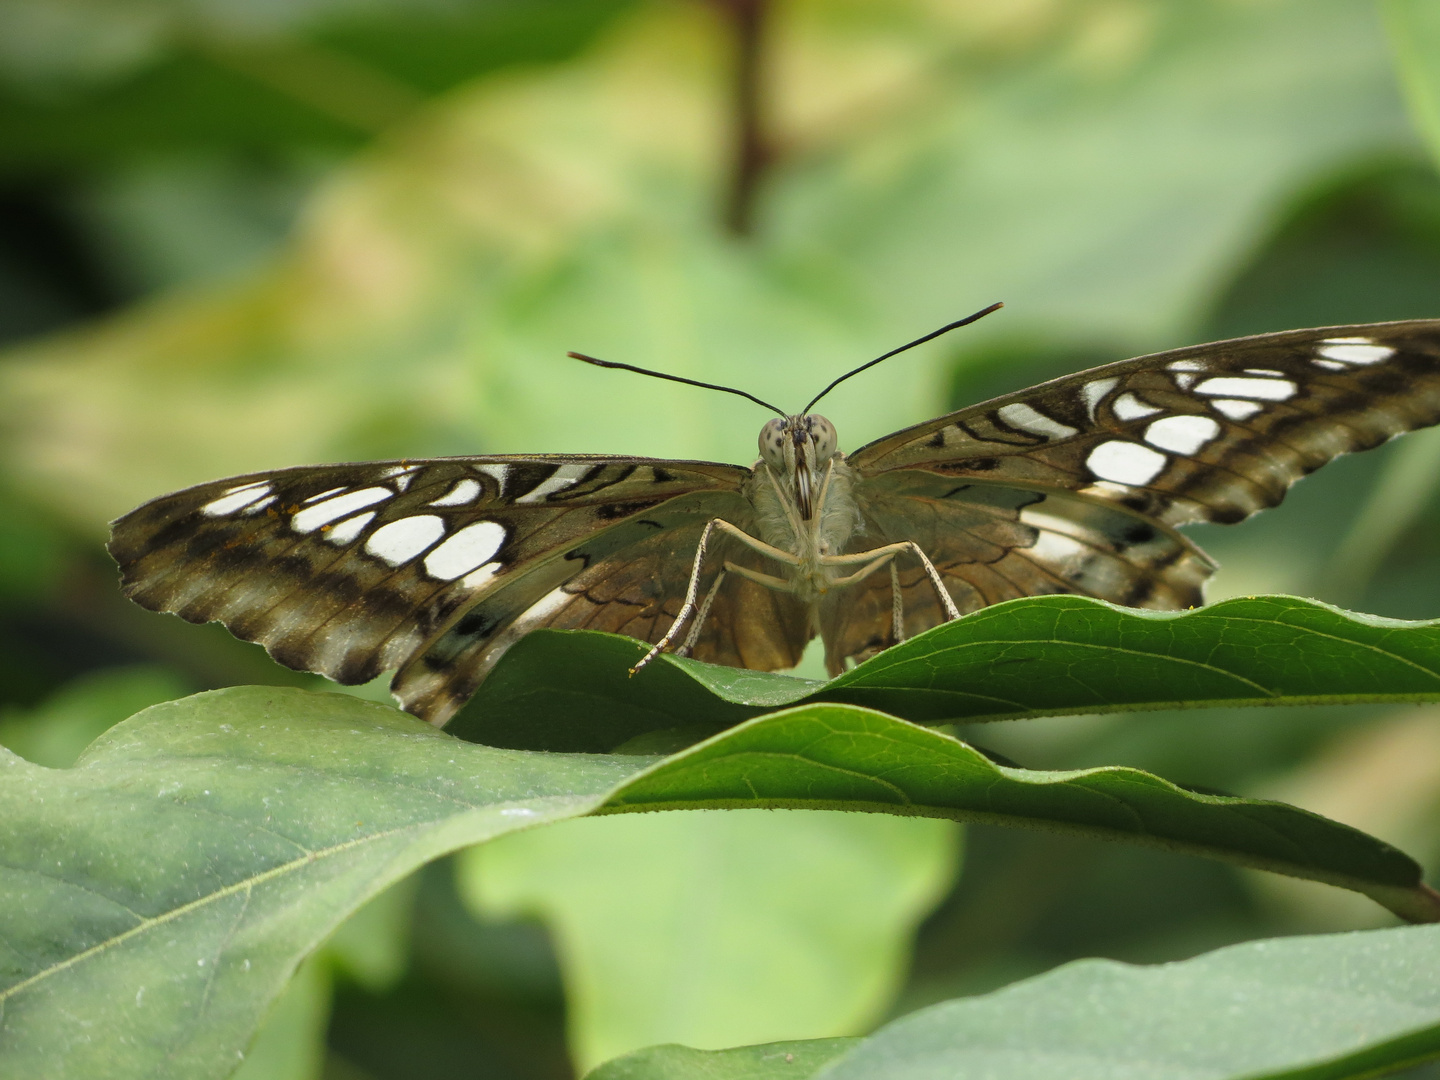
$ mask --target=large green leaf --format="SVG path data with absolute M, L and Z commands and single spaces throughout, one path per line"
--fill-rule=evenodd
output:
M 633 1054 L 595 1070 L 588 1079 L 747 1080 L 813 1077 L 829 1080 L 937 1080 L 942 1077 L 984 1077 L 991 1080 L 1357 1080 L 1440 1056 L 1440 928 L 1426 927 L 1251 942 L 1176 963 L 1144 968 L 1099 960 L 1083 960 L 981 997 L 949 1001 L 903 1018 L 837 1052 L 829 1041 L 804 1049 L 759 1047 L 708 1054 L 662 1046 Z
M 1412 919 L 1440 919 L 1440 899 L 1419 883 L 1419 868 L 1401 853 L 1354 830 L 1282 804 L 1192 794 L 1132 769 L 1036 773 L 1002 767 L 947 736 L 850 705 L 816 704 L 754 720 L 669 759 L 523 752 L 466 744 L 383 705 L 283 688 L 236 688 L 155 706 L 105 733 L 71 769 L 48 770 L 5 752 L 0 773 L 0 820 L 5 821 L 5 866 L 0 872 L 0 938 L 4 980 L 0 1056 L 6 1074 L 57 1077 L 223 1076 L 235 1067 L 262 1016 L 302 958 L 363 902 L 429 858 L 515 829 L 600 811 L 729 806 L 867 809 L 1060 828 L 1176 848 L 1356 888 Z
M 105 734 L 73 769 L 49 770 L 6 753 L 0 791 L 6 835 L 0 919 L 5 984 L 0 1052 L 5 1074 L 62 1077 L 224 1076 L 235 1067 L 261 1018 L 303 957 L 361 903 L 429 858 L 514 828 L 585 812 L 643 761 L 594 757 L 537 756 L 467 747 L 385 706 L 304 691 L 243 688 L 155 706 Z
M 1285 804 L 1191 792 L 1140 770 L 1118 767 L 1068 771 L 1038 771 L 1007 767 L 949 736 L 860 707 L 814 703 L 753 720 L 661 762 L 611 796 L 602 811 L 761 806 L 882 811 L 1061 830 L 1156 846 L 1330 883 L 1363 892 L 1397 913 L 1416 921 L 1440 921 L 1440 896 L 1421 883 L 1419 865 L 1393 848 L 1359 832 Z
M 809 701 L 840 701 L 869 706 L 918 722 L 987 721 L 1029 716 L 1228 706 L 1440 701 L 1440 621 L 1409 622 L 1346 612 L 1318 602 L 1287 596 L 1237 598 L 1185 613 L 1140 611 L 1082 597 L 1052 596 L 1007 601 L 930 630 L 823 684 L 782 675 L 725 668 L 669 657 L 631 678 L 627 673 L 645 647 L 627 638 L 584 632 L 538 631 L 507 653 L 470 705 L 451 725 L 452 733 L 494 745 L 604 751 L 651 731 L 694 739 L 764 711 Z

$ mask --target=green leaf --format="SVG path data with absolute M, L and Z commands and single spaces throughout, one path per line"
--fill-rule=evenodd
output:
M 854 706 L 820 703 L 756 719 L 669 759 L 523 752 L 464 743 L 394 710 L 345 696 L 255 686 L 214 692 L 152 707 L 105 733 L 71 769 L 50 770 L 7 753 L 0 757 L 0 820 L 7 822 L 6 859 L 0 874 L 1 1073 L 53 1077 L 223 1077 L 240 1059 L 254 1031 L 300 961 L 361 904 L 430 858 L 521 828 L 597 812 L 732 806 L 861 809 L 1057 828 L 1175 848 L 1356 888 L 1411 918 L 1440 918 L 1436 896 L 1419 884 L 1419 868 L 1398 851 L 1346 827 L 1280 804 L 1191 794 L 1144 773 L 1117 768 L 1046 774 L 1003 768 L 950 737 Z
M 1401 82 L 1414 123 L 1436 159 L 1440 162 L 1440 11 L 1425 0 L 1382 0 L 1381 6 L 1396 59 Z
M 503 67 L 562 60 L 583 46 L 625 6 L 625 0 L 553 0 L 543 5 L 488 3 L 453 6 L 367 3 L 347 12 L 330 5 L 280 5 L 264 11 L 241 0 L 219 4 L 134 6 L 25 0 L 0 7 L 0 172 L 106 165 L 165 154 L 238 153 L 261 147 L 277 152 L 353 149 L 389 122 L 405 117 L 431 96 Z
M 325 1034 L 330 1015 L 331 975 L 324 953 L 311 957 L 302 964 L 270 1010 L 231 1080 L 321 1080 L 325 1054 Z
M 814 1059 L 794 1047 L 795 1071 L 747 1071 L 740 1051 L 677 1053 L 673 1047 L 655 1047 L 605 1065 L 586 1080 L 624 1080 L 664 1076 L 666 1080 L 811 1077 L 827 1080 L 936 1080 L 941 1077 L 984 1077 L 988 1080 L 1310 1080 L 1359 1080 L 1440 1056 L 1440 997 L 1434 972 L 1440 968 L 1440 927 L 1415 927 L 1326 936 L 1296 937 L 1245 943 L 1176 963 L 1146 967 L 1085 959 L 986 995 L 946 1002 L 899 1019 L 832 1057 L 836 1048 L 828 1042 L 814 1046 Z M 748 1052 L 762 1058 L 768 1048 L 754 1047 Z
M 1154 1077 L 1336 1080 L 1364 1076 L 1440 1055 L 1440 998 L 1434 973 L 1440 969 L 1440 931 L 1427 927 L 1252 942 L 1223 949 L 1188 961 L 1148 968 L 1097 960 L 1083 960 L 984 997 L 945 1003 L 896 1021 L 825 1071 L 826 1080 L 864 1080 L 973 1075 L 997 1066 L 998 1075 L 1033 1080 L 1077 1080 Z
M 955 738 L 856 706 L 816 703 L 758 718 L 655 765 L 612 795 L 601 812 L 742 806 L 866 810 L 1070 831 L 1194 854 L 1354 889 L 1413 921 L 1440 921 L 1440 896 L 1422 883 L 1420 866 L 1393 847 L 1348 827 L 1282 803 L 1190 792 L 1141 770 L 1113 767 L 1068 771 L 1036 771 L 1002 766 Z
M 513 829 L 586 812 L 645 760 L 529 755 L 466 745 L 390 708 L 342 696 L 272 688 L 239 688 L 155 706 L 105 734 L 72 769 L 50 770 L 5 753 L 0 774 L 0 815 L 6 822 L 6 864 L 0 875 L 4 1040 L 0 1044 L 0 1073 L 60 1077 L 222 1077 L 236 1066 L 260 1020 L 302 959 L 363 902 L 432 857 Z
M 613 1060 L 585 1074 L 585 1080 L 736 1080 L 798 1080 L 808 1077 L 862 1040 L 852 1038 L 835 1038 L 790 1042 L 780 1042 L 713 1051 L 705 1051 L 674 1044 L 651 1047 Z
M 186 696 L 193 688 L 172 671 L 155 665 L 100 669 L 73 679 L 35 708 L 28 710 L 9 709 L 0 714 L 0 744 L 30 761 L 53 768 L 68 767 L 105 730 L 153 704 Z
M 764 712 L 794 704 L 825 684 L 789 676 L 701 663 L 666 654 L 632 678 L 628 672 L 649 648 L 632 638 L 591 631 L 540 630 L 525 636 L 505 653 L 472 699 L 445 729 L 458 737 L 492 746 L 577 752 L 608 752 L 627 743 L 626 749 L 649 750 L 639 737 L 663 735 L 678 740 L 674 746 L 657 745 L 658 750 L 678 749 Z
M 867 1031 L 882 1019 L 906 972 L 914 931 L 954 881 L 959 831 L 951 822 L 870 814 L 776 812 L 744 809 L 729 813 L 635 814 L 579 820 L 503 838 L 461 855 L 459 883 L 472 909 L 483 918 L 536 916 L 551 930 L 565 978 L 570 1055 L 581 1069 L 660 1041 L 715 1047 Z
M 1184 613 L 1133 610 L 1082 597 L 1055 596 L 1019 600 L 992 606 L 883 653 L 825 686 L 822 697 L 878 706 L 915 720 L 993 720 L 1024 716 L 1220 706 L 1440 701 L 1440 621 L 1410 622 L 1348 612 L 1315 601 L 1285 596 L 1237 598 Z
M 1306 598 L 1280 596 L 1237 598 L 1185 613 L 1140 611 L 1076 596 L 1045 596 L 1000 603 L 925 632 L 825 684 L 666 656 L 631 679 L 627 671 L 646 648 L 631 639 L 588 632 L 535 631 L 509 651 L 450 730 L 461 737 L 496 745 L 584 751 L 608 750 L 653 731 L 693 741 L 745 718 L 791 704 L 830 700 L 864 705 L 918 722 L 989 721 L 1031 716 L 1230 706 L 1422 702 L 1440 700 L 1440 621 L 1408 622 L 1346 612 Z

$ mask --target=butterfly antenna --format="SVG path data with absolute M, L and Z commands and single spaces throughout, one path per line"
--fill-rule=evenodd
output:
M 573 351 L 566 354 L 570 357 L 603 368 L 625 370 L 649 376 L 708 389 L 720 391 L 740 396 L 773 411 L 782 417 L 788 416 L 783 410 L 749 393 L 739 389 L 700 381 L 647 369 L 624 363 L 603 360 Z
M 833 381 L 804 407 L 802 415 L 809 413 L 810 409 L 839 384 L 889 358 L 941 336 L 953 330 L 976 321 L 1004 306 L 1002 302 L 997 302 L 967 317 L 950 323 L 934 331 L 884 354 L 840 376 Z

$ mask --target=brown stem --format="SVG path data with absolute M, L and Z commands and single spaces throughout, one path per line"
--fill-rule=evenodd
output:
M 763 49 L 768 0 L 713 0 L 731 24 L 735 53 L 732 98 L 733 118 L 730 185 L 726 198 L 724 221 L 726 228 L 735 235 L 746 236 L 752 232 L 756 195 L 765 170 L 773 160 L 763 125 Z

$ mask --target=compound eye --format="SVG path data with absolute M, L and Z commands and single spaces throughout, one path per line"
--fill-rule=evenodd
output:
M 785 461 L 784 453 L 785 421 L 778 417 L 768 422 L 762 429 L 759 438 L 759 449 L 762 460 L 776 469 L 783 469 Z
M 808 430 L 815 446 L 817 462 L 824 462 L 833 456 L 838 450 L 838 437 L 835 427 L 826 417 L 811 414 L 807 419 Z

